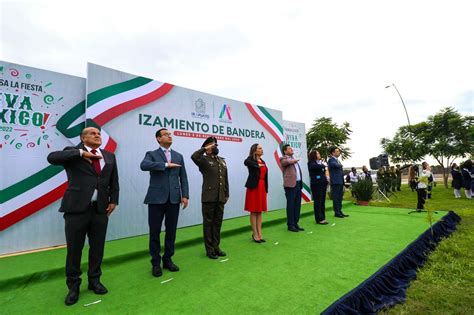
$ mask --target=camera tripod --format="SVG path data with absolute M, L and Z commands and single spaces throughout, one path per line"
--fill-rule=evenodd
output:
M 391 201 L 387 195 L 379 188 L 377 184 L 374 184 L 375 191 L 374 192 L 374 196 L 377 201 L 383 201 L 383 199 L 384 199 L 389 202 L 391 202 Z

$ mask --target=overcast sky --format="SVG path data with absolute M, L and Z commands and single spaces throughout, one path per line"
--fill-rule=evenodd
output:
M 352 158 L 344 162 L 345 166 L 368 164 L 368 159 L 381 153 L 380 137 L 392 137 L 398 126 L 408 123 L 396 89 L 384 87 L 395 82 L 404 100 L 412 123 L 420 122 L 444 107 L 451 106 L 464 114 L 473 114 L 474 104 L 474 4 L 470 1 L 274 1 L 112 1 L 0 1 L 0 60 L 86 77 L 86 62 L 91 62 L 205 92 L 281 110 L 285 120 L 304 122 L 308 130 L 315 118 L 323 116 L 332 117 L 337 123 L 350 122 L 353 132 L 349 145 L 354 152 Z

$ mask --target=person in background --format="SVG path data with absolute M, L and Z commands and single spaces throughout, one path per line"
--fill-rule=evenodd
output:
M 368 169 L 365 165 L 363 165 L 362 170 L 362 174 L 360 175 L 360 179 L 365 180 L 371 180 L 369 181 L 373 182 L 370 171 Z
M 395 171 L 396 175 L 396 187 L 397 191 L 401 191 L 402 173 L 399 163 L 398 165 L 397 163 Z
M 358 182 L 358 175 L 355 167 L 352 167 L 351 170 L 348 175 L 349 176 L 349 180 L 351 189 L 351 194 L 353 197 L 355 196 L 353 191 L 352 190 L 353 185 Z
M 456 199 L 462 198 L 461 197 L 461 190 L 463 179 L 459 166 L 455 163 L 454 162 L 451 166 L 452 183 L 451 184 L 454 190 L 454 195 Z
M 474 162 L 471 158 L 470 162 L 471 166 L 470 170 L 471 178 L 471 195 L 473 195 L 474 193 Z
M 432 195 L 432 191 L 434 183 L 434 178 L 431 169 L 430 165 L 425 161 L 422 164 L 422 168 L 424 172 L 426 170 L 431 174 L 428 179 L 427 194 L 427 198 L 430 199 L 431 199 Z
M 408 170 L 408 182 L 410 189 L 411 187 L 412 192 L 414 192 L 416 188 L 416 178 L 415 180 L 416 175 L 415 173 L 415 169 L 414 165 L 411 165 Z
M 466 160 L 461 166 L 461 172 L 463 180 L 463 184 L 462 185 L 465 191 L 465 194 L 468 199 L 472 199 L 472 186 L 471 188 L 472 182 L 472 177 L 474 174 L 472 174 L 470 170 L 472 169 L 473 165 L 472 160 Z
M 389 170 L 390 178 L 390 183 L 389 185 L 393 193 L 394 192 L 395 192 L 397 184 L 397 179 L 395 166 L 391 165 Z
M 377 175 L 376 182 L 377 180 L 378 189 L 384 193 L 386 193 L 385 187 L 384 184 L 385 172 L 383 167 L 380 167 L 377 171 Z
M 262 213 L 267 211 L 268 176 L 268 172 L 266 164 L 261 157 L 263 154 L 263 148 L 261 144 L 256 143 L 251 146 L 249 155 L 244 162 L 244 165 L 247 166 L 249 173 L 245 186 L 247 188 L 246 193 L 244 210 L 250 212 L 250 220 L 253 234 L 251 235 L 254 242 L 258 243 L 267 242 L 262 236 Z
M 308 156 L 308 167 L 310 179 L 310 184 L 312 193 L 313 201 L 314 201 L 313 206 L 314 214 L 316 223 L 324 225 L 328 224 L 325 218 L 325 206 L 326 194 L 328 182 L 326 175 L 326 166 L 322 161 L 320 153 L 316 150 L 312 150 Z
M 420 212 L 424 209 L 424 205 L 426 201 L 427 194 L 428 180 L 431 175 L 431 172 L 427 169 L 420 169 L 417 164 L 416 166 L 415 164 L 414 169 L 416 175 L 415 179 L 417 186 L 416 185 L 417 197 L 417 207 L 416 211 Z

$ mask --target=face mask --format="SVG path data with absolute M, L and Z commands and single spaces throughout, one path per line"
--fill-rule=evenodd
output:
M 219 149 L 217 147 L 213 147 L 212 152 L 212 154 L 217 156 L 219 153 Z

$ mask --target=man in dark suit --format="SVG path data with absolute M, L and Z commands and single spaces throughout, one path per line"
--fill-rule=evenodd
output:
M 229 197 L 229 188 L 227 166 L 224 159 L 218 156 L 219 152 L 216 137 L 208 137 L 205 141 L 200 149 L 193 153 L 191 157 L 193 161 L 198 167 L 203 176 L 202 192 L 201 199 L 202 205 L 203 225 L 204 241 L 207 256 L 211 259 L 217 259 L 221 256 L 226 256 L 226 253 L 220 249 L 220 234 L 223 218 L 224 206 Z
M 294 232 L 304 231 L 304 229 L 298 225 L 300 216 L 302 192 L 302 174 L 301 169 L 298 163 L 299 159 L 295 159 L 293 156 L 293 149 L 289 144 L 285 144 L 282 149 L 284 154 L 280 159 L 283 175 L 283 184 L 287 201 L 286 208 L 288 230 Z
M 150 232 L 149 249 L 151 257 L 152 271 L 153 276 L 158 277 L 162 275 L 161 260 L 163 261 L 163 267 L 173 272 L 179 271 L 179 267 L 173 263 L 171 259 L 174 254 L 174 249 L 179 212 L 180 202 L 183 206 L 183 210 L 188 205 L 189 193 L 187 176 L 183 156 L 179 153 L 170 149 L 172 142 L 172 135 L 167 129 L 163 128 L 156 132 L 155 136 L 160 148 L 146 153 L 145 157 L 140 165 L 142 171 L 150 171 L 150 183 L 144 203 L 148 205 L 148 219 Z M 162 224 L 164 217 L 166 230 L 165 239 L 165 246 L 163 258 L 160 255 L 160 235 Z
M 101 134 L 97 128 L 89 127 L 83 130 L 81 134 L 81 143 L 75 147 L 67 147 L 63 150 L 50 153 L 47 158 L 49 163 L 56 165 L 62 165 L 66 171 L 68 179 L 68 187 L 61 202 L 60 212 L 64 212 L 66 241 L 67 245 L 66 274 L 69 291 L 65 300 L 65 305 L 72 305 L 78 301 L 81 281 L 81 257 L 86 235 L 89 240 L 89 254 L 88 289 L 97 294 L 107 294 L 107 290 L 100 281 L 101 271 L 101 264 L 103 257 L 108 218 L 118 203 L 119 193 L 119 185 L 116 159 L 114 154 L 105 150 L 99 149 L 102 143 Z
M 330 148 L 330 152 L 331 156 L 328 161 L 328 165 L 330 177 L 331 192 L 331 196 L 333 201 L 333 208 L 335 213 L 335 217 L 342 218 L 350 216 L 345 214 L 342 211 L 342 202 L 344 190 L 344 182 L 343 167 L 338 158 L 341 153 L 339 148 L 333 146 Z

